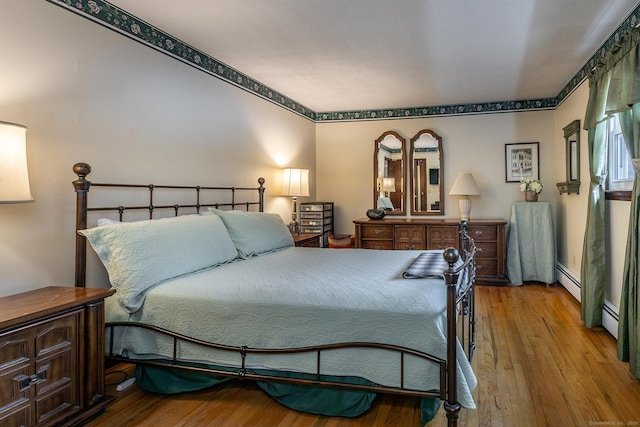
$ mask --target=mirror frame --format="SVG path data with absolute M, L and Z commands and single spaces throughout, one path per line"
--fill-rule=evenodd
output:
M 556 184 L 560 194 L 564 193 L 569 194 L 574 193 L 579 194 L 580 180 L 580 120 L 575 120 L 563 128 L 565 143 L 566 169 L 566 181 Z
M 387 136 L 391 135 L 398 139 L 401 144 L 402 153 L 401 174 L 401 183 L 396 182 L 395 185 L 396 189 L 400 189 L 401 194 L 400 197 L 400 202 L 401 206 L 399 208 L 395 206 L 393 211 L 387 211 L 385 215 L 405 215 L 406 193 L 405 185 L 406 169 L 406 140 L 395 131 L 387 131 L 375 140 L 373 178 L 373 207 L 377 209 L 378 197 L 378 163 L 379 145 Z
M 444 215 L 445 198 L 444 189 L 444 156 L 442 144 L 442 137 L 430 129 L 423 129 L 416 134 L 410 141 L 409 166 L 410 194 L 411 215 Z M 440 192 L 439 203 L 440 207 L 439 211 L 428 211 L 416 210 L 414 202 L 416 188 L 415 184 L 414 161 L 414 155 L 415 143 L 423 134 L 430 134 L 437 142 L 437 146 L 439 154 L 439 194 Z

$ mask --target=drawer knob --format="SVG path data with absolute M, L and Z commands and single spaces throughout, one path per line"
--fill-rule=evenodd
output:
M 476 269 L 479 270 L 483 270 L 487 267 L 483 265 L 479 265 L 481 266 L 476 266 Z
M 373 234 L 378 235 L 382 234 L 385 231 L 381 229 L 375 229 L 371 232 L 373 232 Z
M 481 253 L 485 250 L 482 248 L 476 247 L 476 251 L 477 253 Z
M 482 235 L 483 233 L 483 231 L 481 230 L 475 230 L 474 233 L 476 235 Z

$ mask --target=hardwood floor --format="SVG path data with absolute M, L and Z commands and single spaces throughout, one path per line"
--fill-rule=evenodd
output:
M 479 385 L 473 393 L 477 406 L 475 410 L 461 409 L 459 426 L 640 426 L 640 382 L 630 374 L 627 364 L 616 360 L 616 340 L 601 328 L 586 329 L 580 320 L 580 307 L 573 297 L 559 285 L 547 287 L 535 283 L 519 287 L 478 286 L 476 291 L 478 328 L 477 347 L 473 363 Z M 130 365 L 119 365 L 110 369 L 107 375 L 108 391 L 119 398 L 99 417 L 87 426 L 258 426 L 262 427 L 317 426 L 329 427 L 360 426 L 420 426 L 419 402 L 417 398 L 403 398 L 387 395 L 378 397 L 370 411 L 356 419 L 322 417 L 294 412 L 279 405 L 250 382 L 235 382 L 200 392 L 169 396 L 158 395 L 142 391 L 135 385 L 122 392 L 115 392 L 115 385 L 134 372 Z M 443 408 L 428 426 L 446 426 L 446 417 Z

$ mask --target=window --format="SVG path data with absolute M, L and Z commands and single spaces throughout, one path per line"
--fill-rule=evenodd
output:
M 635 173 L 633 167 L 625 142 L 617 115 L 615 115 L 612 119 L 608 120 L 608 167 L 607 190 L 614 191 L 631 191 L 635 177 Z

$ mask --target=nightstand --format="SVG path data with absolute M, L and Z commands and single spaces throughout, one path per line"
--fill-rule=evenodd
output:
M 316 247 L 316 248 L 320 247 L 320 239 L 322 236 L 322 234 L 318 233 L 316 234 L 298 234 L 292 235 L 294 242 L 296 247 Z
M 9 425 L 67 426 L 79 424 L 102 411 L 114 398 L 105 395 L 104 366 L 104 298 L 113 294 L 114 290 L 70 287 L 47 287 L 23 293 L 0 298 L 0 402 L 0 424 Z

